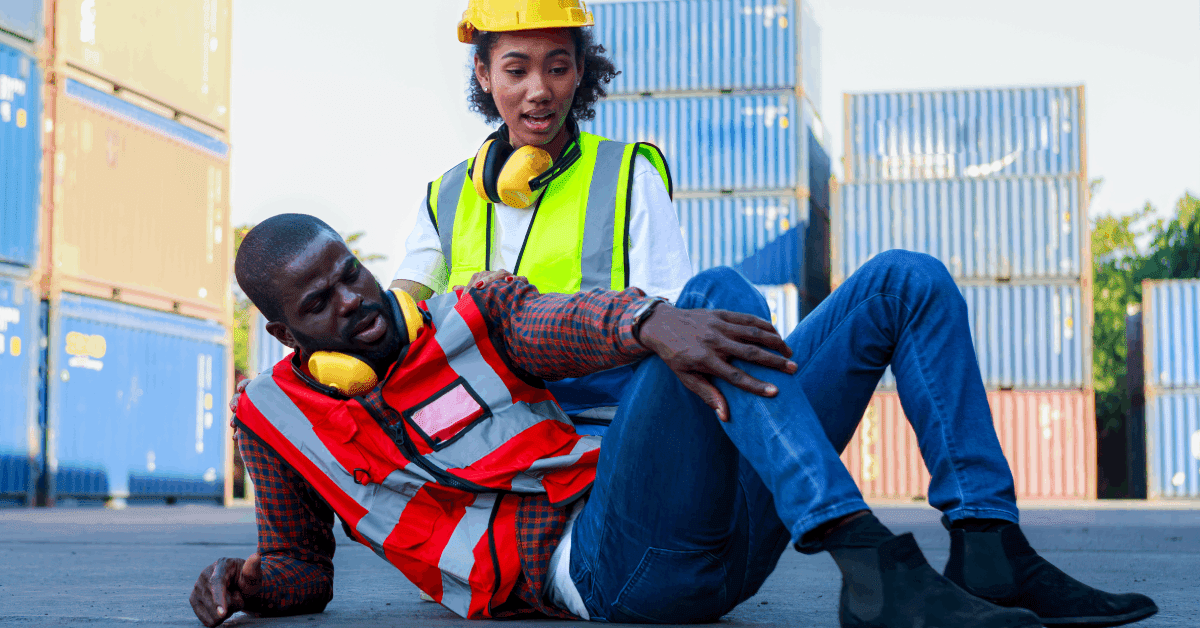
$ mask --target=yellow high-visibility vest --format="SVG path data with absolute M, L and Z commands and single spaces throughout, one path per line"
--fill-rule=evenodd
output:
M 658 148 L 648 143 L 628 144 L 581 132 L 578 139 L 582 155 L 573 165 L 551 182 L 537 204 L 521 251 L 510 273 L 526 276 L 541 292 L 570 293 L 598 288 L 620 290 L 629 286 L 628 234 L 634 161 L 639 154 L 649 160 L 659 172 L 670 194 L 673 188 L 666 159 Z M 443 254 L 450 269 L 449 286 L 465 285 L 476 272 L 490 269 L 491 251 L 496 247 L 494 205 L 477 194 L 469 174 L 473 158 L 459 164 L 429 185 L 425 205 L 439 234 Z

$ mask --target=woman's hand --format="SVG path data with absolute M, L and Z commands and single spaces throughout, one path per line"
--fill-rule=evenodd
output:
M 528 279 L 523 276 L 515 276 L 505 269 L 490 271 L 481 271 L 474 274 L 467 286 L 454 286 L 454 290 L 461 288 L 472 288 L 479 289 L 495 281 L 514 281 L 518 280 L 528 283 Z

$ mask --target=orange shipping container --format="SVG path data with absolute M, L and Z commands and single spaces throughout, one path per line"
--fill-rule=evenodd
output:
M 88 72 L 224 130 L 229 127 L 231 0 L 75 0 L 57 3 L 57 54 L 64 64 Z
M 228 147 L 225 143 L 70 79 L 56 101 L 56 150 L 54 168 L 52 254 L 59 289 L 100 297 L 225 321 L 230 311 L 231 242 L 227 207 Z
M 1013 473 L 1018 499 L 1091 499 L 1096 497 L 1096 431 L 1093 393 L 1086 391 L 1036 392 L 1015 391 L 993 391 L 988 395 L 997 435 Z M 872 400 L 857 431 L 841 457 L 866 498 L 926 499 L 930 478 L 917 445 L 916 436 L 906 418 L 897 393 L 877 393 Z

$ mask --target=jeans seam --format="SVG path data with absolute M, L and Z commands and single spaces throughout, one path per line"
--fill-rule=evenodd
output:
M 956 521 L 967 518 L 997 518 L 1007 520 L 1011 516 L 1013 523 L 1019 523 L 1019 513 L 1012 512 L 996 508 L 981 508 L 959 507 L 950 510 L 944 513 L 951 521 Z M 997 517 L 981 517 L 981 515 L 1000 515 Z M 954 515 L 966 515 L 968 516 L 957 517 Z
M 793 543 L 800 543 L 804 534 L 811 531 L 824 523 L 846 515 L 864 510 L 870 510 L 869 506 L 860 498 L 857 503 L 852 502 L 835 505 L 807 515 L 798 523 L 798 527 L 805 531 L 793 537 Z

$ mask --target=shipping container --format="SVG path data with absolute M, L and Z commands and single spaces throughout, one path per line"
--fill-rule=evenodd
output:
M 808 200 L 789 196 L 722 196 L 711 198 L 684 198 L 675 201 L 684 238 L 695 272 L 722 266 L 736 268 L 753 283 L 764 285 L 795 284 L 800 291 L 801 313 L 807 313 L 829 293 L 828 241 L 829 235 L 828 217 L 820 211 L 812 211 Z
M 1026 175 L 1064 175 L 1085 173 L 1084 87 L 1076 86 L 889 93 L 846 94 L 844 112 L 848 122 L 845 140 L 845 176 L 847 182 L 863 182 Z
M 1089 391 L 1056 391 L 1050 392 L 996 391 L 987 393 L 994 425 L 1002 449 L 1013 473 L 1017 497 L 1021 499 L 1091 499 L 1096 497 L 1096 431 L 1093 393 Z M 927 500 L 930 476 L 918 448 L 915 433 L 905 417 L 898 394 L 878 392 L 873 398 L 858 428 L 842 455 L 843 461 L 866 498 Z
M 42 29 L 42 18 L 43 4 L 42 0 L 0 0 L 0 30 L 33 43 L 41 39 Z
M 1143 286 L 1143 319 L 1145 327 L 1145 376 L 1147 388 L 1167 389 L 1190 388 L 1200 389 L 1200 280 L 1146 281 Z
M 1091 349 L 1090 316 L 1084 316 L 1084 295 L 1079 284 L 1060 284 L 1030 285 L 999 283 L 991 285 L 959 285 L 966 301 L 973 342 L 985 386 L 990 389 L 1017 389 L 1036 390 L 1079 389 L 1091 386 Z M 895 379 L 889 368 L 880 382 L 880 390 L 895 390 Z
M 830 185 L 832 177 L 832 168 L 831 159 L 823 144 L 823 139 L 819 137 L 818 129 L 809 129 L 808 138 L 809 173 L 808 182 L 812 204 L 827 214 L 831 213 Z
M 1146 445 L 1147 477 L 1150 497 L 1161 498 L 1200 498 L 1200 389 L 1153 391 L 1146 398 Z
M 1077 278 L 1089 268 L 1082 258 L 1087 231 L 1081 187 L 1077 176 L 972 179 L 958 178 L 945 180 L 841 185 L 841 206 L 835 214 L 834 281 L 839 284 L 874 256 L 890 249 L 904 249 L 930 254 L 944 263 L 955 278 L 972 279 L 1005 278 Z
M 218 323 L 78 295 L 62 294 L 51 317 L 51 370 L 49 394 L 51 437 L 48 451 L 51 470 L 55 472 L 54 495 L 60 504 L 64 499 L 223 499 L 223 476 L 230 374 L 227 333 Z
M 799 323 L 800 317 L 800 307 L 799 292 L 796 286 L 791 284 L 771 286 L 760 285 L 756 287 L 766 300 L 771 314 L 771 322 L 782 337 L 787 338 Z
M 39 402 L 38 369 L 41 334 L 40 317 L 40 303 L 23 279 L 0 276 L 0 401 L 0 505 L 29 505 L 33 503 L 36 479 L 41 465 L 42 433 L 38 418 Z
M 58 101 L 56 132 L 54 257 L 63 290 L 224 321 L 230 313 L 231 243 L 228 206 L 229 147 L 224 142 L 70 79 Z
M 275 339 L 265 328 L 268 320 L 255 308 L 252 314 L 250 328 L 250 372 L 246 375 L 251 378 L 260 373 L 266 372 L 285 357 L 291 354 L 292 350 Z
M 581 124 L 582 130 L 624 142 L 643 141 L 652 143 L 662 149 L 668 160 L 677 193 L 772 191 L 780 193 L 806 187 L 809 181 L 809 135 L 815 120 L 810 106 L 806 103 L 802 106 L 794 94 L 779 94 L 613 99 L 597 102 L 595 120 Z
M 820 30 L 807 3 L 790 0 L 627 0 L 615 2 L 588 3 L 595 16 L 595 35 L 621 72 L 614 80 L 609 91 L 614 94 L 737 91 L 772 89 L 792 90 L 802 83 L 812 102 L 820 103 Z
M 41 107 L 40 103 L 41 81 L 36 61 L 32 56 L 0 43 L 0 262 L 26 266 L 34 265 L 37 257 L 39 190 L 42 158 L 40 140 Z
M 222 130 L 229 128 L 231 0 L 88 0 L 83 2 L 59 3 L 57 10 L 57 52 L 60 60 L 69 66 L 89 73 Z

